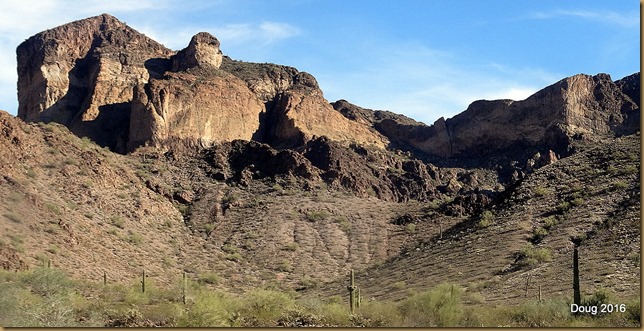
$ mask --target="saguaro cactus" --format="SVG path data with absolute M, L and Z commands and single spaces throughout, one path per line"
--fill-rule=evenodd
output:
M 576 305 L 581 305 L 580 283 L 579 278 L 579 263 L 578 250 L 577 246 L 574 247 L 573 258 L 573 296 L 574 294 L 573 300 Z
M 187 276 L 185 271 L 183 272 L 182 285 L 182 302 L 185 306 L 186 302 L 186 294 L 187 280 Z
M 146 276 L 145 274 L 145 270 L 143 270 L 142 273 L 142 279 L 141 283 L 142 287 L 142 293 L 145 293 L 145 280 Z
M 356 303 L 356 294 L 355 292 L 357 288 L 355 285 L 354 271 L 355 270 L 351 269 L 350 276 L 350 285 L 347 287 L 349 291 L 349 296 L 350 312 L 354 314 Z

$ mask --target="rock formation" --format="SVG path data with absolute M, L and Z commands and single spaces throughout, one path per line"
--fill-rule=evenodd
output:
M 390 112 L 364 109 L 342 100 L 328 104 L 314 77 L 291 67 L 235 61 L 222 55 L 219 40 L 205 32 L 195 35 L 185 49 L 175 53 L 107 14 L 98 16 L 67 24 L 35 35 L 18 47 L 18 75 L 19 117 L 28 121 L 54 121 L 67 126 L 78 136 L 88 136 L 99 144 L 120 152 L 128 152 L 143 145 L 180 149 L 186 146 L 204 147 L 237 139 L 258 141 L 279 149 L 300 147 L 323 136 L 346 147 L 353 143 L 404 150 L 429 159 L 484 159 L 496 154 L 533 149 L 528 153 L 553 151 L 556 155 L 567 155 L 572 141 L 636 132 L 639 127 L 639 72 L 614 83 L 607 74 L 572 76 L 545 88 L 523 101 L 501 100 L 473 102 L 464 112 L 449 119 L 440 118 L 430 126 Z
M 129 117 L 129 103 L 133 97 L 133 86 L 146 83 L 150 77 L 161 74 L 157 71 L 158 63 L 168 58 L 173 52 L 107 14 L 70 23 L 38 34 L 25 41 L 17 47 L 18 70 L 18 96 L 19 102 L 18 117 L 28 121 L 53 121 L 66 125 L 77 135 L 88 136 L 102 145 L 123 146 L 126 140 Z
M 488 156 L 501 151 L 505 153 L 530 147 L 550 148 L 559 154 L 566 154 L 572 139 L 582 139 L 597 136 L 634 133 L 639 127 L 639 104 L 634 100 L 639 100 L 639 74 L 635 74 L 614 83 L 606 73 L 593 76 L 579 74 L 562 80 L 539 91 L 523 101 L 501 100 L 488 101 L 484 100 L 475 101 L 464 112 L 446 120 L 441 118 L 432 125 L 428 126 L 393 117 L 378 119 L 363 110 L 357 113 L 354 105 L 349 106 L 344 103 L 336 104 L 336 108 L 350 118 L 357 118 L 355 114 L 360 114 L 356 120 L 372 122 L 374 127 L 391 141 L 392 146 L 414 151 L 420 151 L 439 158 L 479 158 Z
M 79 136 L 88 136 L 99 144 L 120 152 L 128 152 L 144 144 L 175 149 L 187 146 L 208 146 L 214 143 L 239 139 L 266 142 L 280 148 L 300 146 L 317 136 L 325 136 L 345 144 L 356 142 L 384 147 L 388 140 L 368 126 L 350 121 L 336 112 L 323 97 L 314 77 L 290 67 L 224 60 L 219 41 L 209 33 L 201 32 L 194 36 L 187 47 L 176 54 L 109 15 L 102 15 L 67 24 L 35 35 L 18 47 L 19 77 L 19 117 L 28 121 L 54 121 L 67 126 Z

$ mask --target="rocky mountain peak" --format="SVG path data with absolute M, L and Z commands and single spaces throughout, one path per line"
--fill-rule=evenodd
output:
M 184 49 L 178 52 L 173 58 L 172 71 L 181 71 L 195 67 L 209 67 L 218 68 L 221 66 L 223 55 L 220 49 L 220 43 L 216 37 L 206 32 L 201 32 L 193 36 L 188 46 Z

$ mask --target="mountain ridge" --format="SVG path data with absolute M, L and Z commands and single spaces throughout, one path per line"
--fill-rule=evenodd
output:
M 641 235 L 639 72 L 615 81 L 606 74 L 570 76 L 548 86 L 524 100 L 478 100 L 452 119 L 439 118 L 431 126 L 388 111 L 366 109 L 343 100 L 327 102 L 314 76 L 289 66 L 236 61 L 222 53 L 218 39 L 209 33 L 197 33 L 183 50 L 172 51 L 137 32 L 106 13 L 39 33 L 19 46 L 19 117 L 0 112 L 0 265 L 5 270 L 23 270 L 51 264 L 78 279 L 100 282 L 106 273 L 111 283 L 128 284 L 139 281 L 142 269 L 159 286 L 171 288 L 182 275 L 216 290 L 239 293 L 258 288 L 280 289 L 305 298 L 344 296 L 348 272 L 355 269 L 358 283 L 367 300 L 397 300 L 447 281 L 464 289 L 468 305 L 522 304 L 527 300 L 523 285 L 532 276 L 531 295 L 542 285 L 547 299 L 569 300 L 572 243 L 579 246 L 584 297 L 606 290 L 620 300 L 639 294 Z
M 472 102 L 466 110 L 448 119 L 439 118 L 429 126 L 390 112 L 366 110 L 342 100 L 331 103 L 325 100 L 314 76 L 283 65 L 251 63 L 233 60 L 221 53 L 219 40 L 207 33 L 196 34 L 184 50 L 171 51 L 109 15 L 103 15 L 73 22 L 35 35 L 18 47 L 19 69 L 19 117 L 29 121 L 55 121 L 67 126 L 79 136 L 88 136 L 101 145 L 122 153 L 129 152 L 142 145 L 149 144 L 182 150 L 182 146 L 209 146 L 213 143 L 238 139 L 259 141 L 280 149 L 301 146 L 316 137 L 323 136 L 345 144 L 356 143 L 404 150 L 433 160 L 446 159 L 481 158 L 502 150 L 549 147 L 559 154 L 567 154 L 570 140 L 597 135 L 634 133 L 639 123 L 639 104 L 632 100 L 639 91 L 639 72 L 614 82 L 607 74 L 570 76 L 542 89 L 524 100 L 480 100 Z M 28 64 L 35 59 L 43 63 L 39 70 Z M 72 40 L 83 40 L 78 46 L 69 46 Z M 65 73 L 81 75 L 70 81 Z M 226 95 L 238 95 L 237 100 L 228 100 Z M 82 31 L 91 36 L 78 39 Z M 59 65 L 76 61 L 82 65 Z M 39 95 L 47 95 L 46 99 L 38 101 Z M 46 67 L 50 61 L 56 70 Z M 84 81 L 79 87 L 73 81 Z M 514 130 L 503 130 L 510 124 Z

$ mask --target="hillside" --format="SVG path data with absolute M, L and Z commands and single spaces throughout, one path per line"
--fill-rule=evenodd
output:
M 106 13 L 41 32 L 18 46 L 18 117 L 0 111 L 0 268 L 28 273 L 48 265 L 65 272 L 78 282 L 136 285 L 143 270 L 153 284 L 174 291 L 182 274 L 209 289 L 242 295 L 261 288 L 280 291 L 304 301 L 318 298 L 332 305 L 347 301 L 348 272 L 353 269 L 365 302 L 396 302 L 402 306 L 425 294 L 447 288 L 462 295 L 465 306 L 496 309 L 523 304 L 537 297 L 566 303 L 572 296 L 572 241 L 579 243 L 582 294 L 586 299 L 605 291 L 618 301 L 639 299 L 641 232 L 639 72 L 615 81 L 607 74 L 569 76 L 522 100 L 478 100 L 457 116 L 427 125 L 392 112 L 362 108 L 345 100 L 327 102 L 314 76 L 284 65 L 245 62 L 225 56 L 216 37 L 206 32 L 195 34 L 183 50 L 172 51 Z M 258 326 L 235 315 L 225 317 L 221 325 Z M 374 320 L 345 319 L 332 325 L 377 325 Z M 114 321 L 103 315 L 100 326 Z M 178 325 L 173 320 L 151 325 Z

